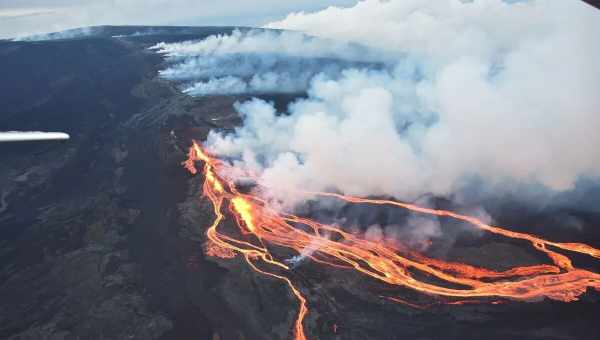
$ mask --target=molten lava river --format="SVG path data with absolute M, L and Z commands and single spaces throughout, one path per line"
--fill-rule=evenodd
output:
M 322 265 L 353 270 L 389 285 L 400 286 L 446 300 L 450 304 L 477 302 L 499 303 L 503 300 L 531 301 L 546 298 L 567 302 L 574 301 L 589 288 L 600 290 L 600 274 L 575 267 L 567 253 L 577 253 L 600 259 L 600 250 L 582 243 L 562 243 L 546 240 L 530 234 L 511 231 L 501 227 L 489 225 L 476 218 L 445 210 L 431 209 L 392 200 L 370 199 L 323 192 L 309 194 L 316 196 L 324 196 L 354 204 L 384 205 L 417 213 L 445 217 L 468 223 L 481 230 L 504 237 L 523 240 L 548 257 L 553 264 L 546 264 L 518 267 L 503 271 L 496 271 L 460 263 L 446 262 L 379 242 L 370 241 L 359 235 L 342 230 L 339 226 L 324 224 L 311 219 L 280 212 L 270 206 L 258 196 L 239 192 L 234 180 L 228 179 L 223 174 L 234 173 L 228 163 L 208 154 L 195 140 L 190 148 L 188 158 L 184 165 L 190 173 L 197 174 L 196 162 L 203 162 L 203 195 L 212 202 L 215 218 L 206 232 L 208 241 L 207 254 L 224 258 L 232 258 L 240 254 L 254 271 L 283 281 L 299 301 L 299 308 L 293 331 L 295 340 L 307 339 L 302 322 L 309 312 L 306 298 L 286 274 L 291 268 L 285 261 L 276 258 L 269 249 L 274 246 L 287 248 L 299 253 L 315 244 L 320 246 L 307 257 Z M 235 235 L 219 230 L 227 211 L 234 217 L 239 231 Z M 400 298 L 388 297 L 391 301 L 412 305 Z M 431 277 L 437 279 L 435 283 L 422 277 Z

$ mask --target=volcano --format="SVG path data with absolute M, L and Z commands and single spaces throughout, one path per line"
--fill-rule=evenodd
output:
M 0 41 L 0 104 L 0 131 L 64 131 L 71 136 L 70 141 L 0 145 L 0 338 L 7 339 L 295 339 L 507 339 L 599 339 L 600 294 L 597 290 L 600 213 L 591 209 L 524 205 L 507 197 L 483 203 L 495 223 L 478 223 L 460 212 L 467 208 L 438 197 L 425 213 L 447 212 L 442 228 L 453 235 L 452 241 L 433 237 L 427 245 L 388 245 L 394 254 L 445 273 L 461 280 L 442 282 L 438 276 L 408 266 L 387 274 L 382 249 L 362 247 L 368 225 L 407 218 L 417 206 L 394 206 L 403 203 L 390 197 L 350 197 L 324 192 L 342 208 L 325 211 L 311 207 L 310 200 L 297 215 L 284 217 L 294 231 L 278 234 L 281 215 L 270 215 L 269 207 L 251 196 L 254 184 L 230 182 L 212 165 L 223 161 L 200 149 L 210 130 L 230 131 L 242 123 L 233 103 L 251 98 L 246 94 L 191 97 L 181 92 L 180 85 L 158 76 L 168 65 L 162 56 L 148 49 L 158 43 L 198 40 L 214 34 L 229 34 L 236 28 L 102 26 L 85 35 L 48 40 Z M 282 109 L 302 94 L 254 93 Z M 490 289 L 475 296 L 462 296 L 468 279 Z M 301 239 L 312 231 L 339 247 L 329 251 L 319 242 Z M 330 222 L 343 216 L 353 222 L 332 231 Z M 599 194 L 594 188 L 579 199 L 590 202 Z M 559 227 L 567 220 L 577 220 L 577 227 Z M 434 292 L 419 290 L 424 285 L 444 288 Z M 414 281 L 395 284 L 400 273 Z M 351 244 L 373 257 L 365 261 Z M 363 227 L 350 233 L 351 224 Z M 266 212 L 257 220 L 256 210 Z M 450 270 L 444 265 L 461 263 Z

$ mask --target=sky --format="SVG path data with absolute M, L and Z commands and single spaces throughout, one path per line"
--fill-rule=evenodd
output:
M 245 0 L 227 1 L 205 0 L 0 0 L 0 39 L 19 37 L 33 34 L 53 32 L 71 28 L 96 25 L 199 25 L 231 25 L 260 26 L 274 20 L 281 19 L 291 12 L 320 10 L 330 6 L 352 6 L 357 0 L 300 0 L 292 1 L 270 0 Z

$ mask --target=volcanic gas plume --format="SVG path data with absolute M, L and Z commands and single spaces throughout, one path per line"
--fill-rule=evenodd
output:
M 483 231 L 503 236 L 507 238 L 527 241 L 535 249 L 545 254 L 553 263 L 511 268 L 502 272 L 465 264 L 441 261 L 404 248 L 367 240 L 359 235 L 347 232 L 338 226 L 280 211 L 259 196 L 238 191 L 236 182 L 244 178 L 253 178 L 251 173 L 236 172 L 241 178 L 232 178 L 223 175 L 234 173 L 230 164 L 208 154 L 201 145 L 194 141 L 184 165 L 190 173 L 197 174 L 197 162 L 202 162 L 204 181 L 202 194 L 212 202 L 215 218 L 206 232 L 209 243 L 207 252 L 211 255 L 229 259 L 236 255 L 242 256 L 251 268 L 260 274 L 282 280 L 299 301 L 299 309 L 293 331 L 295 340 L 307 339 L 303 326 L 303 320 L 310 311 L 310 304 L 296 285 L 288 276 L 290 268 L 283 260 L 273 255 L 272 247 L 283 247 L 306 256 L 319 265 L 340 270 L 351 270 L 388 285 L 405 287 L 434 297 L 447 299 L 443 303 L 455 304 L 488 302 L 499 303 L 504 299 L 530 301 L 546 298 L 567 302 L 574 301 L 589 288 L 600 290 L 600 273 L 578 268 L 571 261 L 569 254 L 583 254 L 600 260 L 600 250 L 582 243 L 561 243 L 543 239 L 534 235 L 511 231 L 506 228 L 487 224 L 476 218 L 445 210 L 426 208 L 393 200 L 363 198 L 327 192 L 303 192 L 309 196 L 326 196 L 351 204 L 386 205 L 420 214 L 437 216 L 464 221 Z M 239 233 L 230 233 L 220 227 L 227 214 L 234 217 Z M 423 307 L 390 295 L 388 300 L 416 307 Z M 414 273 L 420 273 L 438 279 L 440 283 L 430 283 Z M 316 243 L 320 245 L 307 255 L 303 250 Z

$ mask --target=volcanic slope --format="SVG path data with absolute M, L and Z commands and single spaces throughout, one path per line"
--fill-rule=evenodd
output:
M 230 129 L 241 123 L 231 105 L 250 96 L 219 96 L 192 98 L 182 94 L 177 86 L 158 78 L 158 71 L 165 68 L 165 61 L 147 48 L 156 43 L 200 39 L 211 34 L 231 32 L 232 28 L 150 27 L 98 27 L 90 35 L 43 41 L 0 41 L 0 130 L 55 130 L 70 133 L 72 141 L 0 146 L 0 338 L 15 339 L 61 338 L 70 339 L 289 339 L 298 310 L 297 301 L 283 282 L 255 273 L 240 256 L 228 260 L 205 255 L 206 231 L 215 217 L 210 202 L 201 197 L 202 176 L 192 176 L 181 166 L 192 139 L 203 140 L 210 129 Z M 437 305 L 422 309 L 390 301 L 379 296 L 401 296 L 417 304 L 424 298 L 411 291 L 382 285 L 349 271 L 337 270 L 305 260 L 290 275 L 308 301 L 310 312 L 304 324 L 308 339 L 504 339 L 508 337 L 527 339 L 600 339 L 596 319 L 600 312 L 599 294 L 590 291 L 572 304 L 546 300 L 533 303 L 507 301 L 503 304 Z M 537 210 L 503 202 L 489 211 L 501 225 L 516 226 L 551 239 L 600 245 L 600 215 L 587 211 Z M 475 265 L 505 267 L 530 264 L 548 260 L 522 249 L 522 245 L 492 237 L 473 237 L 459 234 L 453 246 L 438 245 L 437 254 L 453 261 L 470 261 Z M 561 216 L 576 217 L 581 225 L 576 229 L 543 229 L 547 225 L 562 221 Z M 263 95 L 283 108 L 294 96 Z M 582 265 L 598 265 L 583 258 Z

